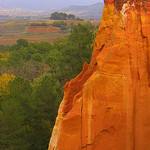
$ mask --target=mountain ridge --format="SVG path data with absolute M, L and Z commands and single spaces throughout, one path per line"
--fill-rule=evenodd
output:
M 76 15 L 77 16 L 81 17 L 85 19 L 88 18 L 86 19 L 93 18 L 101 18 L 102 13 L 104 5 L 105 4 L 100 2 L 95 4 L 90 5 L 80 6 L 74 5 L 66 7 L 60 10 L 61 11 L 67 13 L 71 13 Z
M 13 8 L 9 9 L 11 8 L 1 7 L 0 5 L 0 12 L 1 16 L 4 15 L 4 16 L 6 15 L 15 17 L 18 16 L 42 16 L 49 17 L 51 13 L 56 12 L 63 12 L 69 14 L 73 14 L 84 19 L 89 19 L 91 18 L 96 19 L 100 19 L 100 17 L 101 17 L 104 4 L 100 2 L 101 3 L 98 3 L 90 5 L 74 5 L 66 7 L 65 8 L 51 11 L 40 10 L 36 11 L 38 10 L 32 10 L 28 9 L 30 10 L 19 8 Z

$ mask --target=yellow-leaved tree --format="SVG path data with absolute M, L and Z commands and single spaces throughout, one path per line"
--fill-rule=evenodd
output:
M 10 52 L 4 52 L 6 53 L 0 52 L 0 60 L 5 61 L 7 61 L 10 56 Z
M 4 74 L 1 76 L 0 77 L 0 97 L 1 97 L 3 92 L 9 92 L 8 85 L 8 84 L 10 80 L 14 80 L 15 76 L 14 75 Z

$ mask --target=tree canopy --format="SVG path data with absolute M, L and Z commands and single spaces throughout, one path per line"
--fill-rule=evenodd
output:
M 9 46 L 0 46 L 0 52 L 3 54 L 9 52 L 8 58 L 0 61 L 0 150 L 43 150 L 47 149 L 49 140 L 51 135 L 57 113 L 58 108 L 63 96 L 63 87 L 65 83 L 74 77 L 81 72 L 83 64 L 85 61 L 89 63 L 91 57 L 96 30 L 98 30 L 89 23 L 83 24 L 72 25 L 72 29 L 69 35 L 61 37 L 56 40 L 52 43 L 47 42 L 43 41 L 38 43 L 39 42 L 29 43 L 27 40 L 23 39 L 18 40 L 15 45 Z
M 61 13 L 57 12 L 55 12 L 51 14 L 50 20 L 67 20 L 67 14 L 66 13 L 62 13 L 61 11 Z
M 84 20 L 78 17 L 76 18 L 77 17 L 73 14 L 68 14 L 60 12 L 59 14 L 59 12 L 55 12 L 51 14 L 50 19 L 51 20 L 77 20 L 82 21 Z

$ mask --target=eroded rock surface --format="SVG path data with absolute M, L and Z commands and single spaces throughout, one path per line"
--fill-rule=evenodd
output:
M 49 150 L 150 150 L 150 0 L 106 0 L 100 27 L 98 31 L 90 64 L 85 63 L 82 72 L 74 79 L 67 83 L 66 82 L 65 89 L 64 98 L 60 106 L 58 115 L 49 146 Z

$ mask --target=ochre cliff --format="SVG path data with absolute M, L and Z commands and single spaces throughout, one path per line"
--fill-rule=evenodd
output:
M 56 122 L 49 145 L 49 150 L 150 150 L 150 0 L 106 0 L 100 27 L 98 31 L 90 64 L 85 63 L 83 67 L 83 71 L 74 79 L 67 83 L 64 88 L 65 89 L 63 101 L 60 106 Z

